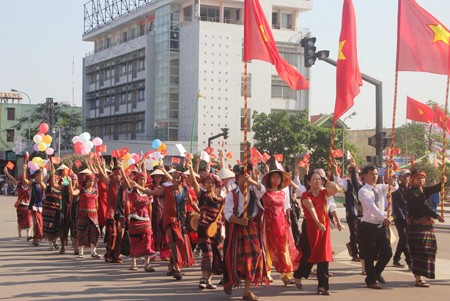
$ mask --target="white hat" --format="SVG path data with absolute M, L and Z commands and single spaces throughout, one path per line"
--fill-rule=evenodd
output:
M 411 174 L 411 171 L 408 169 L 402 169 L 402 171 L 401 169 L 399 173 L 401 177 L 402 176 L 403 176 L 407 174 Z
M 177 171 L 177 170 L 173 168 L 168 171 L 169 174 L 174 172 Z
M 106 168 L 105 171 L 108 173 L 112 173 L 112 171 L 111 170 Z
M 70 169 L 68 168 L 70 167 L 68 167 L 64 164 L 60 165 L 56 170 Z
M 78 173 L 81 174 L 92 174 L 92 171 L 89 169 L 87 168 L 85 169 Z
M 196 173 L 195 172 L 194 170 L 194 175 L 196 178 L 200 178 L 200 175 Z M 190 171 L 188 170 L 184 172 L 183 173 L 183 174 L 188 175 L 190 175 Z
M 229 169 L 225 167 L 222 167 L 218 173 L 218 177 L 222 180 L 230 178 L 235 178 L 235 174 Z
M 160 175 L 165 176 L 165 175 L 161 170 L 157 169 L 151 173 L 150 176 Z

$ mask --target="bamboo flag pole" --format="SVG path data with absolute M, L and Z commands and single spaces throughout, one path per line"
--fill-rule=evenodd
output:
M 244 174 L 247 175 L 248 159 L 248 147 L 247 142 L 248 122 L 248 112 L 247 89 L 247 61 L 244 61 Z M 244 199 L 244 218 L 248 217 L 247 216 L 248 202 L 248 181 L 244 182 L 244 189 L 243 193 Z
M 448 101 L 449 97 L 450 75 L 448 75 L 447 80 L 446 92 L 445 105 L 445 114 L 444 123 L 443 136 L 442 157 L 442 179 L 445 175 L 446 162 L 446 142 L 447 130 L 446 132 L 447 127 Z M 445 191 L 445 183 L 441 182 L 441 217 L 444 218 L 444 211 Z
M 389 180 L 391 173 L 392 169 L 393 155 L 393 151 L 395 143 L 395 132 L 396 114 L 397 106 L 398 84 L 398 72 L 396 69 L 395 78 L 394 98 L 393 109 L 392 125 L 391 134 L 391 147 L 390 145 L 391 150 L 389 156 L 389 161 L 387 165 L 387 174 Z M 387 218 L 390 218 L 391 204 L 391 200 L 392 186 L 388 184 L 388 191 L 387 198 L 388 196 L 387 213 Z
M 335 133 L 336 121 L 333 115 L 333 120 L 331 138 L 329 152 L 328 169 L 328 173 L 327 175 L 330 182 L 332 179 L 332 163 L 333 159 L 334 141 Z M 327 205 L 325 204 L 324 212 L 326 213 L 327 211 Z M 326 215 L 325 213 L 324 220 L 324 225 L 326 222 Z

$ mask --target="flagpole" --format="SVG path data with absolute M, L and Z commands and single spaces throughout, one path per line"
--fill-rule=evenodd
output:
M 333 120 L 331 138 L 329 152 L 328 171 L 327 176 L 328 174 L 328 179 L 331 181 L 332 166 L 333 156 L 332 154 L 334 149 L 334 141 L 336 122 L 336 121 L 333 115 Z
M 393 106 L 393 116 L 392 120 L 391 139 L 391 147 L 390 145 L 391 150 L 395 149 L 394 148 L 395 142 L 395 133 L 396 113 L 397 107 L 398 85 L 398 70 L 396 70 L 395 75 L 394 101 Z M 392 187 L 393 186 L 388 183 L 388 191 L 387 198 L 388 196 L 387 213 L 387 218 L 390 218 L 391 202 L 391 197 Z M 388 182 L 390 177 L 392 169 L 392 165 L 394 152 L 393 151 L 391 151 L 389 157 L 389 161 L 387 165 L 387 168 Z
M 447 117 L 445 117 L 444 120 L 443 138 L 442 157 L 442 174 L 441 178 L 443 178 L 445 175 L 446 161 L 445 163 L 446 157 L 446 142 L 447 130 L 446 132 L 447 126 Z M 440 191 L 441 197 L 441 217 L 444 218 L 444 211 L 445 189 L 445 185 L 446 184 L 441 181 L 441 193 Z M 447 116 L 448 112 L 449 87 L 450 85 L 450 75 L 448 75 L 447 78 L 446 92 L 445 105 L 445 116 Z
M 247 175 L 248 157 L 247 132 L 248 130 L 248 113 L 247 90 L 247 61 L 244 61 L 244 174 Z M 246 218 L 247 216 L 248 200 L 248 183 L 246 180 L 244 183 L 244 189 L 243 193 L 244 199 L 244 213 L 243 217 Z

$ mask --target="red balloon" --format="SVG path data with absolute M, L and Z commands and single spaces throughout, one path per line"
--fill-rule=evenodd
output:
M 49 128 L 48 124 L 44 123 L 43 123 L 39 125 L 39 128 L 40 132 L 44 133 L 44 134 L 48 132 Z
M 76 154 L 81 154 L 82 148 L 83 150 L 84 144 L 82 142 L 78 142 L 74 144 L 74 149 Z

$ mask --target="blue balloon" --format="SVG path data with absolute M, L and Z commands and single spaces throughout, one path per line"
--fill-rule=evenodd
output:
M 158 139 L 156 139 L 152 141 L 152 147 L 153 149 L 157 149 L 161 146 L 162 142 Z

